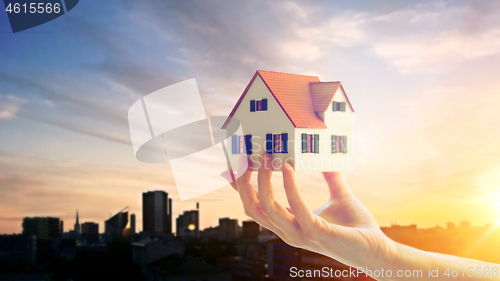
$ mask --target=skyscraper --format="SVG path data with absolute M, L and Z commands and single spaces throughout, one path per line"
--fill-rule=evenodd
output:
M 172 201 L 168 198 L 168 194 L 163 191 L 151 191 L 149 192 L 143 193 L 143 231 L 146 231 L 152 234 L 168 234 L 172 233 Z
M 99 242 L 99 226 L 97 223 L 91 222 L 86 222 L 81 225 L 81 228 L 82 240 L 87 242 L 88 243 L 95 243 Z
M 176 219 L 176 236 L 180 237 L 184 237 L 199 238 L 199 210 L 192 210 L 190 211 L 186 211 Z
M 76 216 L 76 221 L 74 227 L 74 231 L 76 234 L 80 234 L 81 232 L 81 230 L 79 222 L 78 210 L 77 209 Z
M 258 237 L 260 233 L 260 225 L 254 221 L 243 221 L 242 224 L 242 238 L 245 239 L 258 239 Z
M 136 218 L 135 214 L 131 214 L 130 217 L 130 227 L 131 235 L 134 235 L 136 232 Z
M 220 218 L 219 221 L 219 239 L 222 241 L 234 241 L 234 240 L 238 239 L 238 220 L 236 219 L 224 218 Z
M 27 217 L 23 219 L 22 227 L 23 227 L 23 235 L 32 235 L 37 237 L 37 239 L 51 239 L 59 237 L 61 235 L 61 231 L 60 226 L 61 226 L 59 218 L 47 217 L 35 217 L 31 218 Z
M 126 207 L 112 217 L 105 221 L 105 231 L 106 243 L 110 243 L 116 240 L 120 240 L 124 238 L 123 237 L 124 231 L 128 223 L 128 212 L 124 211 L 129 209 Z

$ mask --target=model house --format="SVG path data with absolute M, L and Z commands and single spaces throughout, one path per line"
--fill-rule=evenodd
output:
M 239 135 L 233 135 L 228 139 L 227 146 L 229 157 L 236 157 L 242 154 L 252 155 L 253 168 L 258 168 L 258 157 L 261 153 L 266 152 L 272 155 L 274 168 L 278 171 L 280 162 L 287 161 L 299 172 L 330 171 L 344 170 L 352 167 L 352 148 L 353 116 L 354 110 L 340 82 L 321 82 L 318 77 L 312 76 L 263 71 L 258 70 L 255 74 L 234 107 L 223 126 L 227 130 L 240 126 L 244 134 Z

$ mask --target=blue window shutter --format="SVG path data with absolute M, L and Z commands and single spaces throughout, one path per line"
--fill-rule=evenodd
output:
M 273 134 L 266 134 L 266 153 L 271 154 L 273 153 Z
M 273 142 L 272 148 L 273 146 L 273 153 L 276 153 L 276 148 L 277 138 L 277 134 L 274 134 L 273 136 L 273 140 L 272 144 Z
M 262 109 L 263 111 L 267 111 L 267 99 L 262 99 Z
M 332 153 L 336 153 L 336 139 L 334 135 L 332 135 L 331 140 L 331 151 Z
M 314 153 L 319 153 L 319 134 L 314 134 Z
M 342 102 L 342 112 L 345 112 L 346 110 L 346 102 Z
M 245 135 L 245 139 L 246 153 L 247 154 L 249 155 L 252 154 L 252 140 L 251 142 L 252 135 Z
M 282 147 L 283 145 L 282 152 L 284 153 L 288 153 L 288 135 L 287 133 L 283 133 L 282 136 Z
M 302 136 L 302 153 L 307 153 L 307 134 L 303 133 Z
M 336 103 L 334 100 L 332 103 L 332 111 L 334 111 L 335 113 L 336 109 Z
M 347 153 L 347 136 L 343 136 L 342 139 L 342 143 L 343 153 Z
M 250 110 L 251 112 L 255 112 L 255 102 L 256 104 L 255 100 L 251 100 L 250 103 Z
M 236 135 L 232 135 L 231 137 L 232 153 L 233 154 L 238 154 L 238 137 Z

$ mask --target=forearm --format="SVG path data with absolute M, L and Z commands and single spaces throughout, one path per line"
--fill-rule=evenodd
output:
M 487 281 L 500 279 L 499 275 L 500 265 L 448 255 L 419 250 L 408 246 L 394 242 L 396 250 L 393 257 L 389 257 L 384 261 L 377 262 L 375 268 L 367 268 L 373 270 L 371 271 L 384 269 L 385 273 L 384 277 L 373 277 L 378 280 L 384 280 L 384 281 L 401 279 L 408 280 L 427 280 L 431 278 L 434 280 L 445 280 L 445 279 L 457 281 L 468 280 L 482 280 Z M 392 274 L 389 278 L 388 269 Z

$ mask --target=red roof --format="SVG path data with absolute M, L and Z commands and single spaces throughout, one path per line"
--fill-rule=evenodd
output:
M 315 112 L 323 112 L 327 109 L 339 87 L 342 87 L 340 82 L 321 82 L 317 76 L 310 76 L 258 70 L 248 85 L 227 119 L 223 126 L 224 129 L 235 112 L 257 75 L 259 75 L 292 123 L 297 128 L 315 128 L 322 129 L 327 128 L 324 122 Z M 349 105 L 352 107 L 349 101 Z

